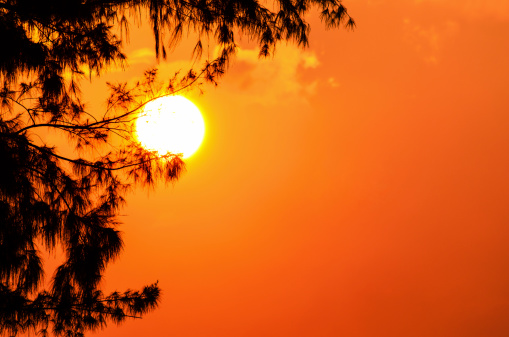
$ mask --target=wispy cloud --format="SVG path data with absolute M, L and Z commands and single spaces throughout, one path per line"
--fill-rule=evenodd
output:
M 237 95 L 243 96 L 247 99 L 263 104 L 273 104 L 284 98 L 299 101 L 306 100 L 306 96 L 312 95 L 316 93 L 318 82 L 317 80 L 307 81 L 302 79 L 301 72 L 307 69 L 312 69 L 317 67 L 321 64 L 313 51 L 303 51 L 295 46 L 281 46 L 273 58 L 263 59 L 258 58 L 258 50 L 254 49 L 239 49 L 235 61 L 226 81 L 231 90 Z
M 340 86 L 340 85 L 334 77 L 329 77 L 331 78 L 328 78 L 327 82 L 330 86 L 335 88 Z
M 460 14 L 469 18 L 478 19 L 488 18 L 490 19 L 509 20 L 509 1 L 505 0 L 455 0 L 451 1 L 435 0 L 414 0 L 416 4 L 423 4 L 430 3 L 452 10 L 456 11 Z
M 320 66 L 320 62 L 314 51 L 305 51 L 295 46 L 281 46 L 274 57 L 268 58 L 259 58 L 257 49 L 245 49 L 239 48 L 227 73 L 220 81 L 221 87 L 226 89 L 236 97 L 247 102 L 271 105 L 281 101 L 306 102 L 308 97 L 317 93 L 320 83 L 318 78 L 306 79 L 301 75 Z M 163 81 L 173 76 L 177 72 L 183 74 L 193 67 L 193 60 L 175 60 L 171 62 L 163 61 L 157 65 L 159 77 Z M 128 55 L 128 65 L 139 64 L 145 64 L 149 65 L 153 62 L 155 55 L 152 50 L 145 48 L 136 51 Z M 335 80 L 327 84 L 334 87 L 338 85 Z M 196 70 L 200 68 L 201 62 L 194 63 Z
M 153 48 L 143 48 L 135 50 L 127 55 L 128 64 L 130 65 L 143 64 L 149 64 L 154 62 L 156 58 L 155 52 Z
M 406 43 L 410 45 L 420 56 L 426 63 L 433 64 L 437 64 L 439 61 L 440 54 L 442 47 L 447 39 L 452 38 L 459 30 L 459 25 L 453 21 L 447 21 L 440 24 L 425 26 L 416 23 L 409 19 L 403 20 L 405 34 L 404 36 Z

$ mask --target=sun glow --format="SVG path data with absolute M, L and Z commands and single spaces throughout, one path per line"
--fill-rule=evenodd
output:
M 182 158 L 188 158 L 198 149 L 201 144 L 204 137 L 205 129 L 203 118 L 198 108 L 189 100 L 181 96 L 166 96 L 154 100 L 146 104 L 139 117 L 136 122 L 136 133 L 138 141 L 147 149 L 156 151 L 162 155 L 167 153 L 178 154 L 182 154 Z

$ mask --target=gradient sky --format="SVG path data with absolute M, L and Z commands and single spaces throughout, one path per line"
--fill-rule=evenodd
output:
M 100 337 L 169 336 L 181 337 L 338 336 L 352 337 L 509 336 L 509 57 L 509 0 L 443 0 L 344 0 L 345 5 L 358 24 L 354 33 L 341 30 L 327 31 L 312 17 L 311 47 L 303 51 L 291 44 L 281 46 L 274 58 L 259 61 L 252 46 L 244 46 L 218 87 L 206 86 L 204 94 L 191 94 L 206 119 L 206 139 L 198 152 L 187 160 L 187 173 L 173 186 L 161 186 L 149 193 L 141 189 L 130 195 L 121 217 L 125 249 L 119 260 L 107 268 L 105 290 L 138 288 L 158 280 L 163 292 L 161 307 L 139 320 L 132 320 L 90 335 Z M 155 63 L 153 40 L 147 26 L 131 32 L 131 44 L 126 48 L 132 62 L 128 71 L 111 73 L 101 80 L 122 80 L 134 78 Z M 188 64 L 190 52 L 185 43 L 160 66 L 163 75 Z M 105 100 L 99 80 L 87 89 L 90 101 Z

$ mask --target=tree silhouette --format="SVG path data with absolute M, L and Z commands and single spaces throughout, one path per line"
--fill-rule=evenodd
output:
M 132 137 L 133 124 L 145 103 L 159 96 L 173 94 L 204 81 L 215 82 L 224 72 L 236 49 L 238 37 L 242 35 L 258 42 L 261 56 L 271 55 L 280 41 L 294 41 L 302 47 L 308 44 L 309 25 L 304 16 L 313 8 L 317 8 L 324 23 L 329 27 L 345 26 L 353 29 L 354 23 L 339 0 L 277 0 L 268 7 L 254 0 L 0 0 L 0 61 L 1 99 L 0 122 L 0 332 L 12 335 L 32 331 L 47 335 L 82 336 L 85 332 L 103 327 L 110 321 L 118 323 L 130 317 L 139 317 L 157 306 L 160 292 L 157 282 L 140 290 L 103 294 L 99 287 L 105 268 L 122 250 L 122 242 L 116 216 L 124 201 L 123 196 L 132 186 L 139 184 L 151 186 L 158 181 L 175 181 L 185 169 L 179 154 L 160 155 L 143 149 Z M 148 15 L 154 34 L 156 55 L 167 58 L 167 49 L 175 46 L 186 32 L 194 32 L 197 38 L 193 54 L 202 67 L 159 83 L 156 70 L 148 70 L 139 82 L 130 86 L 126 83 L 109 84 L 111 92 L 104 113 L 90 112 L 81 101 L 80 80 L 100 75 L 111 64 L 123 65 L 126 58 L 122 51 L 122 38 L 112 33 L 118 26 L 125 35 L 129 32 L 129 14 Z M 41 289 L 44 274 L 41 251 L 61 249 L 65 252 L 65 259 L 55 272 L 49 289 Z M 46 143 L 40 130 L 51 129 L 66 135 L 74 155 L 61 155 L 54 146 Z M 214 42 L 219 51 L 213 59 L 202 59 L 203 39 Z

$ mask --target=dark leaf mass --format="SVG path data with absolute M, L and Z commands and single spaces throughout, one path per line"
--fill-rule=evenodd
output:
M 229 61 L 236 51 L 239 35 L 258 43 L 261 57 L 271 55 L 280 41 L 292 41 L 303 47 L 307 46 L 310 28 L 304 17 L 313 8 L 318 9 L 322 20 L 327 27 L 353 28 L 355 24 L 340 0 L 280 0 L 264 3 L 251 0 L 0 0 L 0 330 L 0 334 L 16 335 L 31 332 L 47 335 L 81 336 L 86 332 L 105 327 L 108 322 L 120 323 L 127 318 L 139 317 L 156 307 L 160 299 L 160 289 L 156 283 L 139 290 L 102 294 L 100 287 L 105 267 L 119 255 L 123 245 L 116 218 L 125 201 L 123 196 L 135 185 L 153 186 L 158 181 L 175 182 L 186 168 L 179 154 L 160 155 L 143 149 L 133 137 L 134 122 L 145 104 L 162 95 L 171 95 L 208 81 L 214 83 L 225 71 Z M 188 32 L 197 38 L 192 55 L 203 63 L 201 68 L 174 75 L 159 83 L 157 70 L 148 70 L 137 84 L 109 83 L 110 93 L 105 112 L 90 112 L 81 100 L 80 81 L 99 75 L 110 65 L 123 66 L 126 60 L 122 50 L 123 39 L 112 33 L 119 30 L 128 35 L 130 18 L 147 15 L 154 33 L 156 54 L 163 59 Z M 53 272 L 50 289 L 43 289 L 43 268 L 42 251 L 64 251 L 63 263 Z M 50 129 L 67 136 L 71 155 L 62 155 L 53 145 L 45 143 L 43 131 Z M 202 59 L 203 51 L 212 42 L 219 52 L 211 59 Z

